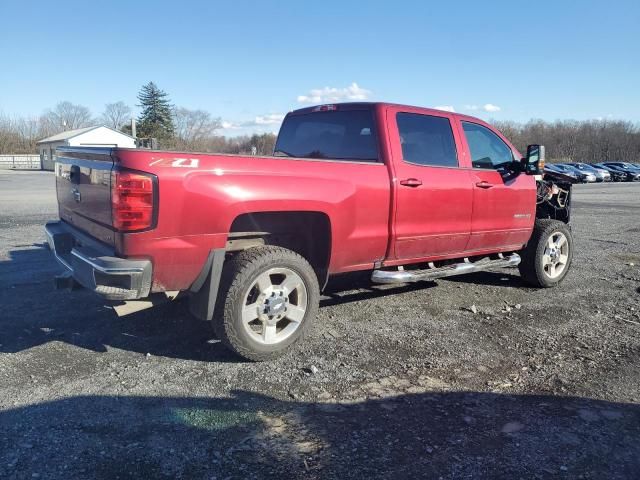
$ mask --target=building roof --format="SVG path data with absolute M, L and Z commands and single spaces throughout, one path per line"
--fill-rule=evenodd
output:
M 46 143 L 56 142 L 68 140 L 75 137 L 98 128 L 103 127 L 128 137 L 135 138 L 125 133 L 112 128 L 105 125 L 96 125 L 98 126 L 85 127 L 83 128 L 65 131 L 60 133 L 43 139 L 37 142 L 37 144 Z

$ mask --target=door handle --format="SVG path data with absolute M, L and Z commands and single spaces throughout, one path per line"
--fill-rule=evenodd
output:
M 417 187 L 421 185 L 422 185 L 422 181 L 418 179 L 414 178 L 407 178 L 409 179 L 400 180 L 400 184 L 404 186 L 413 187 Z
M 72 165 L 70 168 L 70 174 L 69 178 L 71 182 L 71 183 L 78 184 L 80 183 L 80 167 L 77 165 Z
M 493 187 L 494 185 L 486 181 L 481 181 L 476 183 L 476 186 L 480 188 L 487 189 Z

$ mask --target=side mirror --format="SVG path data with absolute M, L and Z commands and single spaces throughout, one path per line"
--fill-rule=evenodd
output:
M 526 157 L 522 159 L 522 171 L 528 175 L 536 175 L 541 174 L 544 169 L 545 161 L 545 147 L 542 145 L 537 145 L 528 145 Z

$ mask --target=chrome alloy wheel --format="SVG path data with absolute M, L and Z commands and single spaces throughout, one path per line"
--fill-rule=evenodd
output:
M 299 274 L 288 268 L 272 268 L 258 275 L 244 296 L 242 315 L 242 324 L 246 332 L 256 341 L 263 344 L 270 345 L 282 342 L 292 335 L 300 326 L 307 310 L 308 295 L 304 282 Z
M 554 279 L 561 275 L 566 268 L 569 256 L 569 243 L 565 235 L 560 232 L 554 232 L 549 236 L 542 259 L 544 272 L 549 278 Z

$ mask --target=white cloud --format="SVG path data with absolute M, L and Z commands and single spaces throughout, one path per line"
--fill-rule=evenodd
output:
M 455 112 L 455 110 L 453 106 L 449 105 L 441 105 L 443 106 L 438 106 L 432 107 L 435 109 L 450 112 Z
M 267 114 L 269 115 L 256 116 L 254 122 L 255 125 L 273 125 L 280 124 L 283 120 L 285 116 L 284 114 Z
M 299 103 L 317 104 L 320 103 L 332 103 L 344 101 L 361 101 L 366 100 L 370 97 L 372 93 L 371 91 L 360 87 L 357 83 L 353 82 L 352 84 L 344 88 L 329 87 L 325 87 L 321 89 L 313 89 L 306 95 L 301 95 L 296 98 Z
M 484 111 L 489 112 L 497 112 L 501 110 L 501 107 L 498 106 L 490 103 L 486 103 L 482 108 Z
M 243 135 L 247 135 L 269 133 L 277 134 L 281 123 L 286 114 L 273 113 L 255 116 L 252 120 L 244 120 L 240 121 L 226 120 L 221 122 L 221 126 L 222 134 L 232 137 Z
M 490 103 L 488 103 L 481 106 L 475 105 L 466 105 L 464 106 L 465 110 L 475 111 L 482 110 L 486 112 L 496 112 L 501 111 L 501 107 L 498 106 Z
M 223 130 L 237 130 L 244 129 L 248 130 L 252 129 L 261 131 L 272 130 L 266 127 L 278 127 L 282 122 L 286 114 L 274 113 L 273 114 L 257 115 L 253 120 L 237 121 L 222 121 L 221 126 Z

